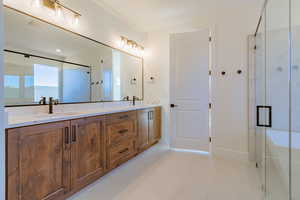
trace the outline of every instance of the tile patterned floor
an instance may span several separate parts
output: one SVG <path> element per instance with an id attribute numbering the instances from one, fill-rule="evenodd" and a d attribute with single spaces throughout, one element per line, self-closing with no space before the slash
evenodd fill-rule
<path id="1" fill-rule="evenodd" d="M 262 196 L 260 189 L 259 178 L 255 167 L 247 163 L 243 163 L 236 161 L 228 160 L 214 159 L 208 156 L 194 153 L 173 151 L 157 146 L 130 161 L 116 169 L 85 189 L 68 199 L 71 200 L 222 200 L 261 200 Z"/>

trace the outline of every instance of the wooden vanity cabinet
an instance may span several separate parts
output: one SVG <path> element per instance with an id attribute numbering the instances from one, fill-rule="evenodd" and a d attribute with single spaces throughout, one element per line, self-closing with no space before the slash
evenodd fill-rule
<path id="1" fill-rule="evenodd" d="M 161 128 L 162 130 L 161 123 L 161 115 L 162 115 L 161 111 L 161 107 L 155 107 L 154 109 L 153 107 L 151 114 L 150 113 L 149 128 L 149 141 L 150 145 L 152 145 L 158 142 L 161 138 Z"/>
<path id="2" fill-rule="evenodd" d="M 48 200 L 59 199 L 70 190 L 70 140 L 69 135 L 70 131 L 69 126 L 69 122 L 59 122 L 57 123 L 53 123 L 20 128 L 10 129 L 7 132 L 7 200 Z"/>
<path id="3" fill-rule="evenodd" d="M 147 149 L 157 142 L 161 139 L 161 110 L 160 106 L 155 108 L 147 109 L 138 111 L 138 134 L 139 132 L 138 139 L 138 147 L 139 151 L 143 151 Z"/>
<path id="4" fill-rule="evenodd" d="M 161 136 L 161 112 L 160 107 L 143 110 L 119 113 L 93 117 L 82 118 L 78 119 L 10 129 L 6 129 L 7 185 L 7 191 L 6 200 L 63 200 L 98 179 L 106 173 L 132 158 L 142 151 L 150 147 L 154 144 L 158 142 Z"/>
<path id="5" fill-rule="evenodd" d="M 106 143 L 107 155 L 107 169 L 110 170 L 120 165 L 136 155 L 137 153 L 137 148 L 136 143 L 138 134 L 137 129 L 137 114 L 136 110 L 131 112 L 127 112 L 109 115 L 107 116 L 105 126 L 105 130 L 107 137 Z"/>
<path id="6" fill-rule="evenodd" d="M 77 191 L 82 188 L 98 179 L 104 174 L 105 170 L 105 142 L 104 144 L 105 137 L 104 130 L 102 125 L 104 121 L 104 117 L 100 116 L 98 117 L 92 117 L 73 120 L 71 122 L 71 161 L 71 188 L 73 191 Z"/>

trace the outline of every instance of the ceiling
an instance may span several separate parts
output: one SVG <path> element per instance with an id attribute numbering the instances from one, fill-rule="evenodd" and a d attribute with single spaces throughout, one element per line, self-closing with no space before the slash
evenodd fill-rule
<path id="1" fill-rule="evenodd" d="M 104 8 L 120 18 L 127 21 L 134 29 L 145 32 L 170 29 L 177 27 L 182 27 L 187 29 L 198 28 L 208 23 L 215 16 L 216 8 L 223 4 L 226 8 L 231 7 L 236 8 L 237 6 L 246 6 L 251 8 L 254 5 L 261 8 L 264 0 L 92 0 Z"/>

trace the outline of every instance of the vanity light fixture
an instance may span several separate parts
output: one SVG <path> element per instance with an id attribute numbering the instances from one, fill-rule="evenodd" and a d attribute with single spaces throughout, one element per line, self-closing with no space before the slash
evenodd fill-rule
<path id="1" fill-rule="evenodd" d="M 56 0 L 32 0 L 31 2 L 31 6 L 39 8 L 43 7 L 42 6 L 52 10 L 54 11 L 57 18 L 65 20 L 65 14 L 68 14 L 68 16 L 73 17 L 71 18 L 73 19 L 68 21 L 72 21 L 72 25 L 78 25 L 79 23 L 79 19 L 81 16 L 81 14 L 66 6 L 61 3 L 60 1 Z"/>
<path id="2" fill-rule="evenodd" d="M 139 56 L 143 56 L 144 54 L 144 47 L 143 47 L 136 42 L 132 40 L 130 40 L 127 38 L 123 36 L 121 36 L 120 41 L 119 43 L 121 48 L 125 49 L 126 51 L 130 51 L 129 52 Z"/>

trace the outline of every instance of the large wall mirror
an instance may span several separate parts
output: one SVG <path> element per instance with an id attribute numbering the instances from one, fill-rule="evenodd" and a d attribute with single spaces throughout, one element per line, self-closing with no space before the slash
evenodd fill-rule
<path id="1" fill-rule="evenodd" d="M 9 8 L 4 8 L 5 22 L 5 50 L 4 54 L 5 68 L 4 84 L 5 90 L 5 102 L 6 106 L 26 105 L 38 104 L 42 97 L 53 97 L 61 103 L 73 103 L 107 101 L 119 101 L 135 96 L 139 99 L 143 99 L 143 59 L 126 53 L 95 41 L 55 26 Z"/>

